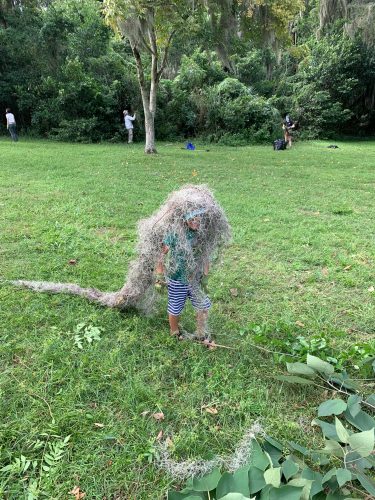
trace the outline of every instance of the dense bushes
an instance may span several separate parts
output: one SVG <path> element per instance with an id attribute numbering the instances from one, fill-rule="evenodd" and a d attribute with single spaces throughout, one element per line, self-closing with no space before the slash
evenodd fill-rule
<path id="1" fill-rule="evenodd" d="M 270 141 L 281 134 L 281 116 L 288 111 L 301 125 L 301 136 L 308 138 L 327 137 L 337 134 L 368 135 L 375 130 L 375 59 L 373 50 L 357 38 L 352 39 L 333 28 L 317 41 L 314 30 L 314 18 L 312 14 L 301 28 L 302 41 L 279 54 L 246 39 L 238 40 L 237 55 L 232 56 L 233 74 L 224 71 L 215 52 L 198 47 L 189 55 L 174 54 L 174 68 L 169 70 L 170 79 L 160 81 L 155 124 L 157 140 L 165 140 L 201 136 L 209 140 L 231 144 Z M 142 140 L 144 136 L 141 101 L 134 62 L 130 49 L 123 41 L 115 39 L 104 23 L 96 0 L 88 0 L 79 3 L 62 0 L 53 0 L 46 9 L 39 9 L 31 2 L 22 9 L 5 11 L 0 26 L 0 108 L 12 107 L 22 132 L 61 140 L 93 142 L 104 140 L 123 140 L 122 109 L 129 107 L 138 112 L 135 139 Z M 6 133 L 4 121 L 0 127 Z M 194 47 L 192 40 L 188 48 Z"/>
<path id="2" fill-rule="evenodd" d="M 184 56 L 179 75 L 172 81 L 162 81 L 159 96 L 159 107 L 157 115 L 157 131 L 160 138 L 170 138 L 177 135 L 185 137 L 197 136 L 205 136 L 208 140 L 222 142 L 228 144 L 236 144 L 252 142 L 269 141 L 275 134 L 275 127 L 279 128 L 281 120 L 279 113 L 272 105 L 270 101 L 258 95 L 251 87 L 244 84 L 237 79 L 226 75 L 221 69 L 215 55 L 196 51 L 191 58 Z"/>

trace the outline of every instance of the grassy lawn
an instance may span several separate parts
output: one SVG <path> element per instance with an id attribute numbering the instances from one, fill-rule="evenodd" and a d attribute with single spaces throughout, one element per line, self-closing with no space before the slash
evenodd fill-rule
<path id="1" fill-rule="evenodd" d="M 233 242 L 209 280 L 213 305 L 210 322 L 216 341 L 234 348 L 209 351 L 194 343 L 170 339 L 164 301 L 156 316 L 150 318 L 103 308 L 73 296 L 41 294 L 0 285 L 0 469 L 22 455 L 34 462 L 54 452 L 49 469 L 42 474 L 31 465 L 25 473 L 0 473 L 0 498 L 21 499 L 33 478 L 44 492 L 41 498 L 68 499 L 75 485 L 86 493 L 86 499 L 161 499 L 175 481 L 151 461 L 158 433 L 172 440 L 171 452 L 176 461 L 191 458 L 209 459 L 218 454 L 230 454 L 248 427 L 258 419 L 272 437 L 319 445 L 321 434 L 309 425 L 324 397 L 323 391 L 283 385 L 272 377 L 284 367 L 252 344 L 260 343 L 266 348 L 282 351 L 298 337 L 323 338 L 337 354 L 348 352 L 353 344 L 374 344 L 374 279 L 375 142 L 338 143 L 339 149 L 328 149 L 325 142 L 297 143 L 291 151 L 274 152 L 271 147 L 255 146 L 239 149 L 204 145 L 195 152 L 183 150 L 180 144 L 160 144 L 158 156 L 144 156 L 142 145 L 74 145 L 22 140 L 16 145 L 3 138 L 0 142 L 0 276 L 5 279 L 29 279 L 68 282 L 114 291 L 123 286 L 129 262 L 134 256 L 137 221 L 156 210 L 169 192 L 186 183 L 208 183 L 225 209 L 233 228 Z M 82 350 L 75 343 L 74 332 L 79 324 L 101 328 L 100 340 L 84 341 Z M 187 310 L 184 325 L 192 327 L 192 310 Z M 158 422 L 151 414 L 163 411 L 165 418 Z M 216 407 L 217 414 L 209 414 L 204 407 Z M 62 443 L 66 436 L 72 436 L 65 447 Z"/>

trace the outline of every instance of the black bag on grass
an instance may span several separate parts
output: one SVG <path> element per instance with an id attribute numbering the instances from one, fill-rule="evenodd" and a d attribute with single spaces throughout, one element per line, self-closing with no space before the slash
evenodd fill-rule
<path id="1" fill-rule="evenodd" d="M 287 143 L 285 140 L 281 139 L 276 139 L 273 143 L 273 149 L 276 151 L 285 150 L 287 145 Z"/>

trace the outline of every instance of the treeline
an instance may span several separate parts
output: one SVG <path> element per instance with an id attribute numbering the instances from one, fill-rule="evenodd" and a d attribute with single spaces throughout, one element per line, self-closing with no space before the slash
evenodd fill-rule
<path id="1" fill-rule="evenodd" d="M 269 22 L 265 37 L 259 30 L 259 13 L 255 24 L 253 12 L 241 26 L 232 26 L 234 36 L 227 30 L 216 30 L 211 18 L 181 35 L 176 35 L 158 92 L 155 128 L 157 139 L 167 140 L 199 136 L 211 141 L 233 144 L 268 141 L 280 134 L 281 117 L 288 111 L 299 122 L 301 135 L 306 138 L 331 137 L 337 135 L 368 136 L 375 132 L 375 66 L 373 24 L 364 21 L 361 12 L 353 8 L 354 4 L 347 0 L 351 8 L 344 12 L 328 10 L 327 2 L 315 0 L 303 4 L 298 0 L 286 3 L 290 15 L 284 27 L 276 25 L 273 16 L 263 15 L 263 24 Z M 101 9 L 101 2 L 94 0 L 75 0 L 29 1 L 0 0 L 0 107 L 2 111 L 1 132 L 5 133 L 5 107 L 11 107 L 23 134 L 69 141 L 91 142 L 123 140 L 122 110 L 126 107 L 138 112 L 136 135 L 138 141 L 144 137 L 141 100 L 135 64 L 128 42 L 117 37 L 105 23 Z M 276 0 L 268 0 L 262 4 L 274 8 Z M 147 67 L 148 61 L 145 56 L 143 63 Z"/>

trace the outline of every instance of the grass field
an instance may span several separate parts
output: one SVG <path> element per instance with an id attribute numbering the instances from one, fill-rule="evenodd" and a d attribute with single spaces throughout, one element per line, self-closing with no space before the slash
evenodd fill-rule
<path id="1" fill-rule="evenodd" d="M 115 291 L 124 284 L 128 263 L 134 256 L 137 221 L 155 211 L 169 192 L 186 183 L 208 183 L 225 209 L 233 228 L 233 242 L 210 278 L 210 295 L 213 301 L 211 327 L 217 342 L 235 348 L 209 351 L 194 343 L 175 341 L 169 337 L 164 301 L 156 316 L 149 318 L 99 307 L 75 296 L 37 294 L 2 284 L 0 288 L 0 468 L 13 463 L 22 455 L 33 464 L 0 472 L 0 499 L 27 499 L 27 487 L 41 488 L 40 498 L 59 499 L 74 498 L 70 493 L 77 485 L 88 499 L 161 499 L 176 481 L 154 464 L 157 435 L 172 439 L 171 452 L 176 461 L 231 453 L 247 428 L 257 419 L 271 436 L 318 445 L 321 435 L 309 426 L 324 391 L 283 385 L 272 377 L 284 369 L 271 355 L 253 346 L 258 343 L 271 350 L 294 342 L 297 337 L 323 339 L 339 357 L 355 344 L 374 346 L 374 286 L 375 142 L 338 143 L 340 149 L 328 149 L 325 142 L 297 143 L 291 151 L 274 152 L 271 147 L 258 146 L 235 148 L 209 146 L 211 151 L 185 151 L 180 144 L 160 144 L 158 156 L 144 156 L 142 145 L 73 145 L 24 140 L 14 145 L 4 138 L 0 142 L 0 276 L 5 279 L 28 279 L 69 282 Z M 93 333 L 100 328 L 100 338 L 77 346 L 75 333 L 82 322 Z M 192 310 L 187 310 L 184 324 L 192 328 Z M 157 421 L 151 414 L 164 412 L 165 420 Z M 216 415 L 205 411 L 212 406 L 217 409 Z"/>

